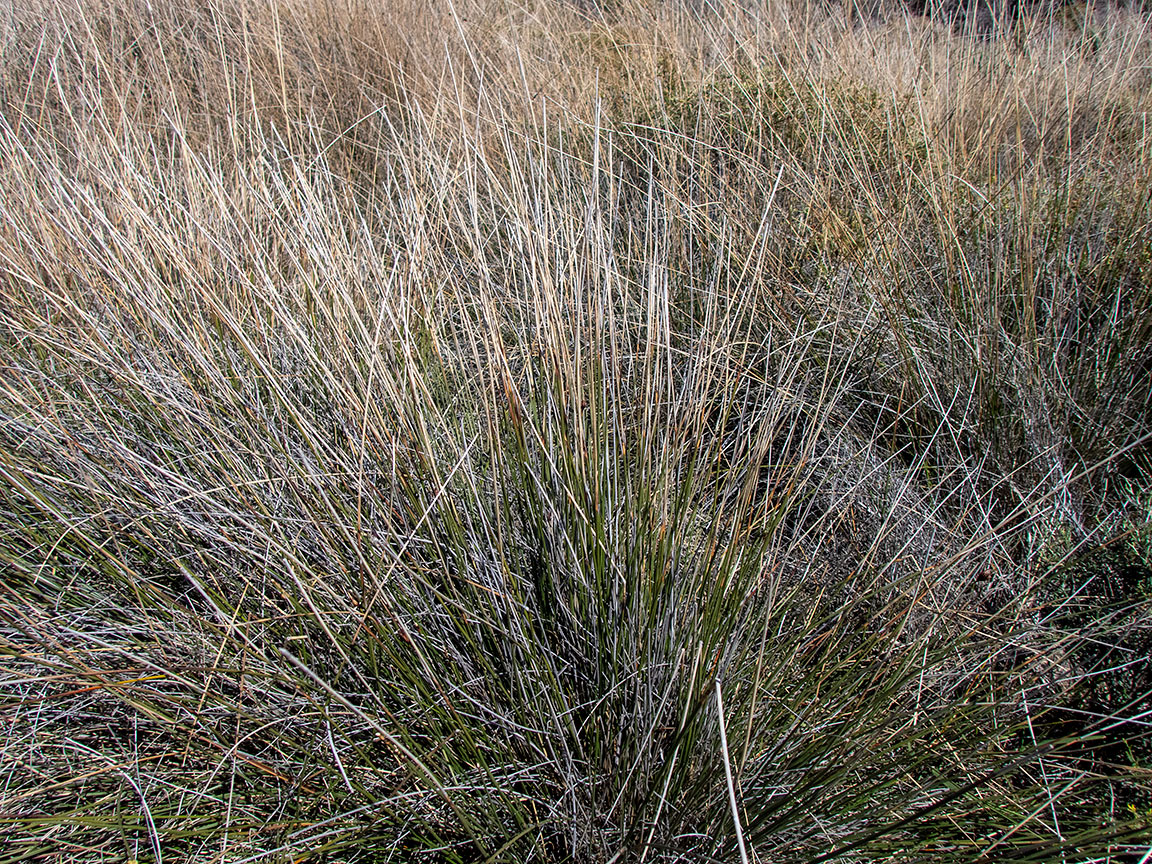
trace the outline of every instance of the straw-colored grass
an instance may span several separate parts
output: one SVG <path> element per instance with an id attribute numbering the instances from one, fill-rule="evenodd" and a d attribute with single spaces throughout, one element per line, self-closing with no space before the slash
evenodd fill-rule
<path id="1" fill-rule="evenodd" d="M 1035 16 L 988 36 L 889 9 L 874 17 L 788 3 L 566 2 L 291 0 L 31 0 L 3 12 L 0 88 L 0 586 L 0 861 L 1050 861 L 1135 861 L 1152 842 L 1152 699 L 1146 662 L 1152 642 L 1152 133 L 1148 126 L 1152 39 L 1145 14 Z"/>

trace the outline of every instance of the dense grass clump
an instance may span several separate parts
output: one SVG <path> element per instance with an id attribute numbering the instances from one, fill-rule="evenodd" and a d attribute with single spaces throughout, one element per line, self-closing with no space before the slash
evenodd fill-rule
<path id="1" fill-rule="evenodd" d="M 1130 10 L 1074 27 L 1065 15 L 1018 22 L 1011 37 L 978 38 L 899 12 L 864 19 L 835 7 L 550 2 L 437 4 L 311 0 L 196 3 L 43 0 L 6 11 L 0 94 L 0 703 L 4 717 L 0 861 L 1134 861 L 1152 845 L 1152 568 L 1152 204 L 1148 19 Z"/>

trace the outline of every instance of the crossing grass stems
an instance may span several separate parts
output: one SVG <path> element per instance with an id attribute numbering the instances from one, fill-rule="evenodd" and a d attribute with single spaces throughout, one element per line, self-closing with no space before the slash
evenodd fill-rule
<path id="1" fill-rule="evenodd" d="M 0 116 L 0 676 L 2 861 L 820 861 L 1122 861 L 1140 857 L 1149 840 L 1149 458 L 1152 352 L 1147 17 L 1120 8 L 1085 39 L 1058 16 L 1026 22 L 1012 39 L 975 38 L 895 9 L 862 21 L 837 7 L 738 3 L 275 0 L 35 2 L 5 10 Z"/>

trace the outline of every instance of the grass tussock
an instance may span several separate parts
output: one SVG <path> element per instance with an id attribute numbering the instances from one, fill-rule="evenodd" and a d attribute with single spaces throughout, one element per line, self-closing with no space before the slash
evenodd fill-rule
<path id="1" fill-rule="evenodd" d="M 1127 8 L 1099 16 L 1037 16 L 991 38 L 898 12 L 862 17 L 832 6 L 636 3 L 209 2 L 37 0 L 4 11 L 0 112 L 0 553 L 1 861 L 1077 861 L 1137 861 L 1152 842 L 1149 654 L 1152 647 L 1152 217 L 1148 18 Z"/>

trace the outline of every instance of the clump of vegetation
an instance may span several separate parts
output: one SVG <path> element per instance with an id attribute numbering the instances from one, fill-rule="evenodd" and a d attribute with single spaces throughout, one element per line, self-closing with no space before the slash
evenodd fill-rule
<path id="1" fill-rule="evenodd" d="M 1144 137 L 1150 43 L 1142 16 L 1120 11 L 1085 53 L 1041 21 L 1011 40 L 973 40 L 931 20 L 857 20 L 824 8 L 622 3 L 594 10 L 564 3 L 364 6 L 353 0 L 177 5 L 47 0 L 9 11 L 0 99 L 0 675 L 4 721 L 1 859 L 180 861 L 1120 861 L 1144 854 L 1149 836 L 1149 525 L 1152 380 L 1149 154 Z"/>

